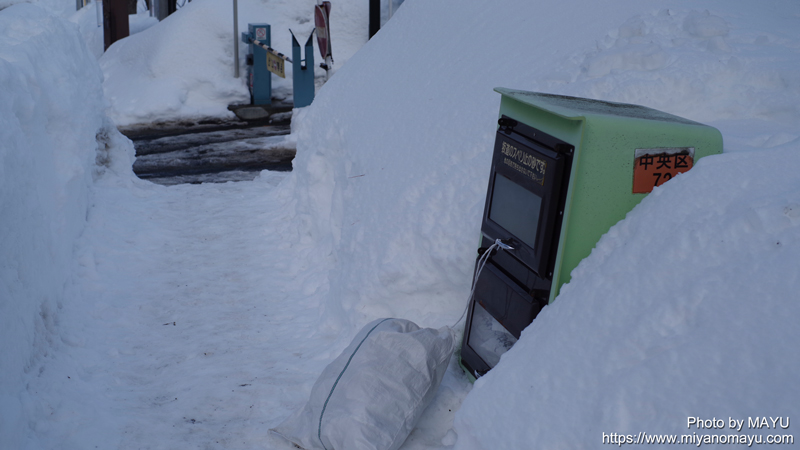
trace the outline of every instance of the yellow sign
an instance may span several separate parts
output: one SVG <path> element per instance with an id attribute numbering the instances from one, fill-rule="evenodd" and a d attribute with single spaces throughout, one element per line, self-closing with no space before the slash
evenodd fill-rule
<path id="1" fill-rule="evenodd" d="M 268 70 L 282 78 L 285 78 L 284 64 L 284 60 L 280 57 L 268 51 L 267 56 L 266 62 Z"/>

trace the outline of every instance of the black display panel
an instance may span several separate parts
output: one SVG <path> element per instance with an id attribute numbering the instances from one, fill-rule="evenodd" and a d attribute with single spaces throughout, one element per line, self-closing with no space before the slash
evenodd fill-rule
<path id="1" fill-rule="evenodd" d="M 551 279 L 555 256 L 553 242 L 557 243 L 563 212 L 563 196 L 568 178 L 567 168 L 571 165 L 572 147 L 564 142 L 523 124 L 517 124 L 512 127 L 501 127 L 496 136 L 491 173 L 481 230 L 485 238 L 491 242 L 498 238 L 514 247 L 510 254 L 540 278 Z"/>
<path id="2" fill-rule="evenodd" d="M 489 218 L 531 247 L 535 247 L 538 224 L 542 202 L 542 197 L 524 188 L 507 177 L 500 174 L 496 174 L 493 188 Z"/>

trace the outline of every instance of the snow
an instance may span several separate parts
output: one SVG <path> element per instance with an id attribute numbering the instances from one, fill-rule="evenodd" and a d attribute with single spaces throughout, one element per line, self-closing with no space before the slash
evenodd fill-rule
<path id="1" fill-rule="evenodd" d="M 545 308 L 496 368 L 477 381 L 457 417 L 458 449 L 517 449 L 532 441 L 545 448 L 577 448 L 600 443 L 603 433 L 693 434 L 686 429 L 687 417 L 724 418 L 746 419 L 760 415 L 793 417 L 797 415 L 800 390 L 793 381 L 799 364 L 794 350 L 800 334 L 794 323 L 800 314 L 796 291 L 800 278 L 796 269 L 800 261 L 800 155 L 795 148 L 709 157 L 669 186 L 658 188 L 600 240 L 593 252 L 573 273 L 574 282 L 565 285 L 555 303 Z M 527 417 L 536 417 L 536 427 L 484 426 L 487 415 L 497 425 Z M 775 432 L 744 429 L 746 434 Z"/>
<path id="2" fill-rule="evenodd" d="M 62 0 L 0 0 L 0 11 L 13 5 L 21 3 L 34 3 L 46 9 L 52 13 L 63 17 L 68 16 L 75 11 L 75 3 Z"/>
<path id="3" fill-rule="evenodd" d="M 98 59 L 101 58 L 104 52 L 104 34 L 102 26 L 98 26 L 97 15 L 97 5 L 93 2 L 68 16 L 68 20 L 78 25 L 82 36 L 93 55 Z M 150 16 L 148 11 L 145 10 L 133 15 L 129 15 L 129 34 L 133 35 L 143 31 L 153 26 L 158 23 L 157 18 Z"/>
<path id="4" fill-rule="evenodd" d="M 596 251 L 576 273 L 564 293 L 536 323 L 547 331 L 528 330 L 512 353 L 470 394 L 455 423 L 456 448 L 527 448 L 533 441 L 545 448 L 579 448 L 597 445 L 603 432 L 680 432 L 688 414 L 755 415 L 767 413 L 797 415 L 798 393 L 791 380 L 799 362 L 790 347 L 800 336 L 784 317 L 795 319 L 797 253 L 789 249 L 773 265 L 745 263 L 766 258 L 771 247 L 752 248 L 745 246 L 756 236 L 762 245 L 774 236 L 758 226 L 746 231 L 751 208 L 775 196 L 771 218 L 782 245 L 799 230 L 780 226 L 783 209 L 797 203 L 797 160 L 800 87 L 796 4 L 783 3 L 776 8 L 708 2 L 702 4 L 621 2 L 617 8 L 577 1 L 532 6 L 507 0 L 488 9 L 480 2 L 439 3 L 411 2 L 327 84 L 311 107 L 295 116 L 298 154 L 293 175 L 281 187 L 297 193 L 299 211 L 310 215 L 313 235 L 331 252 L 330 286 L 324 319 L 334 327 L 351 328 L 379 316 L 401 316 L 431 327 L 457 319 L 467 295 L 489 167 L 498 99 L 491 88 L 501 86 L 641 104 L 717 126 L 726 135 L 726 153 L 775 148 L 776 152 L 729 160 L 727 156 L 698 165 L 694 178 L 705 177 L 703 185 L 684 186 L 679 195 L 656 195 L 630 216 L 630 230 L 655 230 L 618 238 L 625 250 L 602 259 Z M 657 209 L 664 225 L 634 222 Z M 722 234 L 727 242 L 706 250 L 699 243 Z M 651 254 L 665 255 L 634 274 L 629 267 L 651 260 Z M 520 30 L 535 30 L 528 43 L 520 43 Z M 519 46 L 527 44 L 532 56 L 520 57 Z M 680 189 L 689 176 L 662 189 Z M 764 307 L 758 315 L 751 311 L 764 298 Z M 783 178 L 769 171 L 789 167 Z M 711 260 L 707 253 L 724 250 L 724 255 Z M 664 367 L 675 361 L 688 363 L 688 367 Z M 730 392 L 758 392 L 744 399 Z M 751 329 L 743 329 L 749 316 L 755 318 Z M 617 335 L 604 328 L 618 322 Z M 709 207 L 718 215 L 707 224 Z M 774 332 L 763 330 L 772 317 Z M 457 385 L 461 380 L 446 380 L 444 386 Z M 653 249 L 653 235 L 663 237 Z M 728 248 L 732 239 L 744 246 Z M 725 342 L 726 353 L 714 345 Z M 763 171 L 749 168 L 762 163 Z"/>
<path id="5" fill-rule="evenodd" d="M 733 50 L 723 56 L 707 48 L 707 37 L 693 37 L 681 29 L 688 18 L 707 15 L 689 10 L 670 11 L 643 6 L 608 9 L 597 4 L 576 19 L 571 16 L 577 8 L 561 4 L 543 5 L 549 9 L 508 17 L 507 11 L 523 7 L 513 1 L 488 10 L 478 2 L 459 4 L 460 21 L 451 18 L 450 5 L 405 3 L 390 24 L 361 50 L 320 93 L 313 106 L 295 116 L 298 148 L 294 179 L 289 180 L 315 226 L 321 242 L 328 242 L 337 261 L 348 261 L 332 268 L 332 308 L 344 308 L 348 317 L 411 314 L 413 320 L 425 322 L 428 315 L 450 316 L 466 298 L 477 234 L 487 181 L 494 129 L 484 124 L 494 123 L 500 98 L 491 88 L 502 86 L 642 104 L 712 124 L 738 139 L 745 128 L 727 121 L 748 119 L 746 133 L 775 137 L 777 123 L 786 137 L 780 138 L 796 145 L 798 112 L 797 39 L 786 45 L 780 59 L 763 56 L 777 52 L 752 47 L 751 40 L 762 34 L 746 28 L 724 40 Z M 555 50 L 543 49 L 530 59 L 513 58 L 506 49 L 519 29 L 537 29 L 542 36 L 558 35 L 563 22 L 576 21 L 583 34 L 565 36 Z M 658 69 L 630 35 L 637 35 L 664 54 L 665 67 Z M 494 64 L 467 65 L 466 47 L 471 54 L 486 55 Z M 729 80 L 727 87 L 747 92 L 749 96 L 725 95 L 717 79 Z M 732 70 L 724 62 L 735 57 L 752 63 Z M 589 68 L 601 61 L 609 68 L 592 76 Z M 774 80 L 761 86 L 752 82 L 756 79 Z M 766 102 L 788 106 L 770 110 Z M 401 302 L 393 299 L 400 292 L 406 298 Z M 755 10 L 741 17 L 751 21 Z M 790 31 L 772 26 L 772 33 Z M 435 324 L 444 318 L 431 316 Z"/>
<path id="6" fill-rule="evenodd" d="M 208 448 L 250 448 L 267 437 L 268 420 L 280 417 L 283 409 L 273 399 L 283 400 L 305 380 L 296 374 L 321 371 L 320 351 L 325 358 L 329 349 L 306 337 L 315 317 L 299 313 L 314 306 L 315 296 L 299 296 L 291 286 L 304 276 L 302 260 L 278 264 L 268 256 L 289 249 L 299 257 L 310 251 L 308 244 L 292 244 L 291 223 L 274 199 L 263 200 L 274 182 L 272 174 L 252 183 L 182 185 L 169 188 L 138 181 L 131 190 L 130 181 L 107 178 L 99 184 L 95 207 L 105 213 L 91 220 L 78 254 L 78 276 L 84 280 L 83 299 L 65 311 L 62 321 L 81 325 L 70 330 L 70 344 L 30 386 L 40 394 L 42 408 L 65 416 L 59 421 L 47 421 L 45 430 L 37 430 L 43 448 L 53 448 L 74 430 L 81 432 L 68 447 L 81 448 L 104 445 L 114 448 L 137 448 L 146 442 L 154 448 L 179 448 L 186 442 L 201 442 Z M 69 392 L 71 408 L 48 400 L 64 396 L 58 392 Z M 85 407 L 81 399 L 93 399 Z M 231 214 L 241 220 L 230 222 Z"/>
<path id="7" fill-rule="evenodd" d="M 800 6 L 790 0 L 753 3 L 619 0 L 614 6 L 581 0 L 531 3 L 519 0 L 439 2 L 408 0 L 366 45 L 366 6 L 359 2 L 333 3 L 332 32 L 337 69 L 310 107 L 294 111 L 292 141 L 298 150 L 292 173 L 263 172 L 255 181 L 164 187 L 132 176 L 132 145 L 110 125 L 227 115 L 226 105 L 246 98 L 242 80 L 233 81 L 229 3 L 195 0 L 166 20 L 115 44 L 96 62 L 90 27 L 93 10 L 63 20 L 64 4 L 14 5 L 0 11 L 0 205 L 4 211 L 0 224 L 0 434 L 6 448 L 293 448 L 266 433 L 306 402 L 315 379 L 363 325 L 379 317 L 400 317 L 434 329 L 455 322 L 465 306 L 472 274 L 499 100 L 497 86 L 640 104 L 715 126 L 724 133 L 725 154 L 700 160 L 692 170 L 659 188 L 605 235 L 562 291 L 490 373 L 471 386 L 453 359 L 438 393 L 403 449 L 587 448 L 598 446 L 604 433 L 684 433 L 687 417 L 798 416 L 797 317 L 800 167 Z M 240 29 L 270 12 L 275 48 L 287 54 L 289 26 L 301 37 L 310 33 L 310 2 L 240 2 Z"/>
<path id="8" fill-rule="evenodd" d="M 30 402 L 19 395 L 27 377 L 34 376 L 46 357 L 51 354 L 53 341 L 59 338 L 56 330 L 65 299 L 65 287 L 74 283 L 71 274 L 75 242 L 84 229 L 92 197 L 92 179 L 113 163 L 103 149 L 98 149 L 96 134 L 109 130 L 116 131 L 103 114 L 104 101 L 101 87 L 102 75 L 76 28 L 68 22 L 51 15 L 38 6 L 19 4 L 4 9 L 0 16 L 0 136 L 0 208 L 3 212 L 0 224 L 0 342 L 4 343 L 0 359 L 0 435 L 10 448 L 18 448 L 27 425 L 20 412 L 29 410 Z"/>
<path id="9" fill-rule="evenodd" d="M 105 76 L 104 89 L 110 102 L 109 114 L 120 126 L 169 120 L 188 120 L 208 118 L 233 118 L 234 114 L 227 109 L 228 105 L 250 103 L 249 92 L 245 86 L 247 45 L 239 43 L 240 78 L 234 78 L 233 31 L 232 3 L 218 0 L 194 0 L 158 24 L 113 45 L 99 59 Z M 271 46 L 281 53 L 292 55 L 290 28 L 301 43 L 305 41 L 314 28 L 313 15 L 315 0 L 281 0 L 277 1 L 243 0 L 238 3 L 238 27 L 241 33 L 248 31 L 248 23 L 267 23 L 271 25 Z M 367 41 L 368 3 L 361 1 L 347 0 L 334 3 L 331 12 L 331 36 L 335 60 L 333 74 Z M 275 101 L 289 97 L 292 83 L 291 64 L 286 64 L 286 79 L 273 77 L 272 88 Z M 324 79 L 325 71 L 316 66 L 316 76 Z M 314 38 L 315 58 L 319 63 L 319 55 Z"/>

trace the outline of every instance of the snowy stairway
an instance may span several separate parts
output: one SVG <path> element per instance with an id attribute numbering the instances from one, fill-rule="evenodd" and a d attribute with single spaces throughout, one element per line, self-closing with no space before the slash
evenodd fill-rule
<path id="1" fill-rule="evenodd" d="M 201 128 L 197 133 L 192 129 L 138 131 L 129 135 L 135 145 L 137 158 L 132 170 L 141 178 L 167 185 L 186 183 L 215 182 L 252 180 L 263 170 L 290 171 L 295 152 L 294 143 L 286 139 L 291 129 L 287 122 L 273 125 L 234 127 Z"/>

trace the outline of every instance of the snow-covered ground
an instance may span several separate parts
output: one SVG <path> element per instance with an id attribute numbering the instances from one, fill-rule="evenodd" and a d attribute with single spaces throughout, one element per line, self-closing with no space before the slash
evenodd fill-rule
<path id="1" fill-rule="evenodd" d="M 97 63 L 81 29 L 35 5 L 15 5 L 0 12 L 0 287 L 0 445 L 12 449 L 159 448 L 292 448 L 266 432 L 303 404 L 315 379 L 362 325 L 378 317 L 396 316 L 434 327 L 455 323 L 468 294 L 488 174 L 500 86 L 641 104 L 716 126 L 723 132 L 726 154 L 703 159 L 689 172 L 659 188 L 608 233 L 499 365 L 472 387 L 453 361 L 438 395 L 403 449 L 593 448 L 602 445 L 602 433 L 709 434 L 708 430 L 686 430 L 687 416 L 745 419 L 760 416 L 796 418 L 800 412 L 798 303 L 800 250 L 800 5 L 791 0 L 746 3 L 620 0 L 609 4 L 578 0 L 554 2 L 406 1 L 385 28 L 349 59 L 319 91 L 313 106 L 295 112 L 292 130 L 298 153 L 292 174 L 264 173 L 253 182 L 165 187 L 138 180 L 131 174 L 131 143 L 113 130 L 102 110 L 121 123 L 219 113 L 227 104 L 243 100 L 244 86 L 226 78 L 232 58 L 225 1 L 196 0 L 176 15 L 118 43 Z M 333 4 L 332 28 L 360 33 L 347 20 L 366 26 L 366 6 L 349 16 L 344 2 Z M 280 29 L 300 22 L 293 2 L 251 2 L 251 10 L 275 8 Z M 203 28 L 205 53 L 186 49 L 193 33 Z M 787 430 L 745 430 L 737 434 L 797 434 L 791 425 Z M 123 87 L 141 92 L 138 105 Z"/>
<path id="2" fill-rule="evenodd" d="M 240 78 L 234 78 L 233 15 L 232 2 L 216 0 L 194 0 L 161 22 L 111 46 L 99 60 L 105 76 L 104 89 L 110 102 L 109 115 L 120 125 L 170 120 L 208 118 L 234 118 L 227 108 L 229 104 L 249 103 L 249 93 L 244 84 L 246 44 L 239 42 Z M 249 23 L 268 23 L 271 27 L 271 46 L 283 54 L 292 55 L 290 29 L 302 45 L 314 29 L 313 15 L 315 0 L 243 0 L 238 2 L 238 27 L 240 32 L 247 32 Z M 333 3 L 331 14 L 331 33 L 335 64 L 331 73 L 335 73 L 367 40 L 368 2 L 344 0 Z M 291 98 L 292 72 L 291 64 L 286 64 L 286 78 L 273 77 L 272 88 L 275 99 Z M 93 39 L 97 40 L 91 4 L 78 20 L 83 30 L 89 30 Z M 323 80 L 326 71 L 315 66 L 316 76 Z M 320 55 L 314 38 L 315 60 L 320 63 Z"/>

